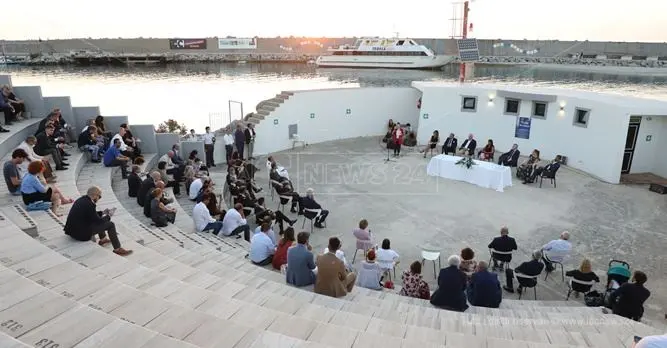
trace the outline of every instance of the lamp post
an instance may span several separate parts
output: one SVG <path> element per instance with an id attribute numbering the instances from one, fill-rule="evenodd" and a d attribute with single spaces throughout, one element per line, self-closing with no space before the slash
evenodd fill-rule
<path id="1" fill-rule="evenodd" d="M 463 9 L 462 32 L 462 39 L 467 39 L 468 25 L 468 24 L 469 1 L 465 1 L 464 4 Z M 460 64 L 460 73 L 459 80 L 462 84 L 465 80 L 466 67 L 465 62 L 461 61 Z"/>

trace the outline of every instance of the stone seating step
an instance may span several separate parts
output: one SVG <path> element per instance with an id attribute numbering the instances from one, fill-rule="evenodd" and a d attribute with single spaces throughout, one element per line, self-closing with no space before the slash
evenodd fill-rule
<path id="1" fill-rule="evenodd" d="M 2 213 L 21 229 L 25 233 L 32 237 L 37 237 L 38 233 L 38 228 L 36 223 L 28 214 L 21 204 L 14 204 L 10 206 L 6 206 L 1 209 Z"/>

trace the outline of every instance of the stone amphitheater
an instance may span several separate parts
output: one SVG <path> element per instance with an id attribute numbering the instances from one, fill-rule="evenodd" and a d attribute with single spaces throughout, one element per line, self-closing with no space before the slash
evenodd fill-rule
<path id="1" fill-rule="evenodd" d="M 79 197 L 92 184 L 100 186 L 105 194 L 98 208 L 114 207 L 118 209 L 113 218 L 124 247 L 135 250 L 129 257 L 120 257 L 94 243 L 75 242 L 63 234 L 64 219 L 49 212 L 26 212 L 20 200 L 9 195 L 4 184 L 0 190 L 0 346 L 54 348 L 79 347 L 378 347 L 524 347 L 546 348 L 567 347 L 630 347 L 634 335 L 642 336 L 665 333 L 649 325 L 602 313 L 599 308 L 584 307 L 581 302 L 505 298 L 498 309 L 472 307 L 464 313 L 435 309 L 427 301 L 400 296 L 394 291 L 374 291 L 357 287 L 344 298 L 332 298 L 314 294 L 311 290 L 289 287 L 280 273 L 253 265 L 245 257 L 248 247 L 243 241 L 194 232 L 187 200 L 175 200 L 178 211 L 176 223 L 164 228 L 153 228 L 128 194 L 118 171 L 90 162 L 84 154 L 72 149 L 69 171 L 60 172 L 57 185 L 70 197 Z M 12 132 L 0 134 L 0 156 L 7 160 L 13 148 L 34 132 L 44 112 L 63 100 L 50 97 L 37 98 L 34 93 L 26 105 L 33 117 L 8 127 Z M 160 156 L 161 143 L 170 145 L 179 138 L 162 139 L 153 133 L 154 140 L 144 136 L 146 168 L 154 166 Z M 99 109 L 69 106 L 68 116 L 85 119 L 99 113 Z M 224 182 L 223 172 L 217 171 L 211 174 L 218 183 Z"/>

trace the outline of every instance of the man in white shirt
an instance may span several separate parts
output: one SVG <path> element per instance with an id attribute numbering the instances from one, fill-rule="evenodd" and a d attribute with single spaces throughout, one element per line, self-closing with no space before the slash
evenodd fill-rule
<path id="1" fill-rule="evenodd" d="M 186 141 L 198 141 L 198 137 L 196 134 L 194 129 L 191 129 L 189 134 L 185 135 L 183 139 Z"/>
<path id="2" fill-rule="evenodd" d="M 250 248 L 249 257 L 253 264 L 261 266 L 271 265 L 276 248 L 276 246 L 268 234 L 271 231 L 269 223 L 263 223 L 259 233 L 254 234 L 250 242 Z"/>
<path id="3" fill-rule="evenodd" d="M 667 347 L 667 334 L 663 335 L 646 336 L 633 345 L 633 348 L 663 348 Z"/>
<path id="4" fill-rule="evenodd" d="M 218 234 L 223 227 L 223 223 L 214 219 L 211 215 L 207 207 L 209 200 L 206 198 L 199 203 L 194 206 L 193 211 L 193 217 L 195 228 L 198 232 L 210 231 L 211 229 L 213 234 Z"/>
<path id="5" fill-rule="evenodd" d="M 174 152 L 170 150 L 162 156 L 160 158 L 158 162 L 165 162 L 166 164 L 166 169 L 169 170 L 174 168 L 175 166 L 172 160 L 173 156 L 174 156 Z M 121 144 L 121 148 L 122 150 L 122 146 Z"/>
<path id="6" fill-rule="evenodd" d="M 270 239 L 272 240 L 273 244 L 277 246 L 278 243 L 275 236 L 275 232 L 273 230 L 270 222 L 263 222 L 261 225 L 257 226 L 253 232 L 253 235 L 255 235 L 262 232 L 262 231 L 264 224 L 268 225 L 269 230 L 266 232 Z M 252 236 L 251 239 L 252 241 Z"/>
<path id="7" fill-rule="evenodd" d="M 49 160 L 49 156 L 40 156 L 35 153 L 33 148 L 36 143 L 36 138 L 33 136 L 28 136 L 25 141 L 20 144 L 17 148 L 25 151 L 28 155 L 28 161 L 24 161 L 20 167 L 20 174 L 22 178 L 27 171 L 28 164 L 33 161 L 42 161 L 45 167 L 43 174 L 46 180 L 55 180 L 56 178 L 51 167 Z"/>
<path id="8" fill-rule="evenodd" d="M 190 200 L 196 201 L 205 182 L 206 182 L 210 179 L 206 176 L 202 176 L 202 177 L 196 179 L 191 183 L 190 188 L 188 194 Z"/>
<path id="9" fill-rule="evenodd" d="M 112 144 L 114 143 L 115 139 L 119 140 L 121 144 L 119 149 L 123 155 L 129 157 L 133 159 L 137 156 L 134 155 L 134 149 L 126 144 L 123 138 L 126 132 L 126 130 L 123 126 L 119 128 L 119 133 L 115 134 L 112 138 L 110 142 Z"/>
<path id="10" fill-rule="evenodd" d="M 561 239 L 553 240 L 546 244 L 542 247 L 543 255 L 543 259 L 547 272 L 552 272 L 554 268 L 551 261 L 562 263 L 569 255 L 572 249 L 572 245 L 569 241 L 570 235 L 568 231 L 563 231 L 560 236 Z"/>
<path id="11" fill-rule="evenodd" d="M 241 238 L 240 233 L 243 232 L 244 239 L 250 243 L 250 228 L 245 218 L 243 210 L 243 206 L 241 203 L 237 203 L 234 208 L 227 211 L 223 220 L 223 225 L 222 229 L 218 235 L 231 236 L 237 236 L 237 238 Z"/>
<path id="12" fill-rule="evenodd" d="M 225 146 L 226 156 L 226 160 L 228 164 L 231 160 L 234 148 L 234 139 L 231 133 L 231 131 L 226 131 L 223 137 L 223 139 Z"/>
<path id="13" fill-rule="evenodd" d="M 215 138 L 215 134 L 210 132 L 210 127 L 207 126 L 205 129 L 206 132 L 203 136 L 205 150 L 206 164 L 207 168 L 215 167 L 214 159 L 213 154 L 214 150 Z"/>

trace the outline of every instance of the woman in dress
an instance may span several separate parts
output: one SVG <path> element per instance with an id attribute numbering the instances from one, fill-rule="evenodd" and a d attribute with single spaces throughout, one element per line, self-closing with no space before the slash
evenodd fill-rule
<path id="1" fill-rule="evenodd" d="M 492 160 L 495 152 L 495 147 L 492 139 L 489 139 L 487 143 L 484 147 L 479 153 L 479 157 L 481 160 L 490 161 Z"/>
<path id="2" fill-rule="evenodd" d="M 395 158 L 400 156 L 401 145 L 403 144 L 404 138 L 404 132 L 400 125 L 395 125 L 394 128 L 392 132 L 392 140 L 394 147 L 394 154 Z"/>
<path id="3" fill-rule="evenodd" d="M 517 170 L 517 178 L 522 179 L 529 178 L 532 176 L 533 172 L 537 167 L 540 161 L 540 153 L 538 149 L 534 149 L 527 160 L 520 164 Z"/>
<path id="4" fill-rule="evenodd" d="M 421 273 L 422 269 L 422 265 L 419 261 L 415 261 L 410 265 L 410 269 L 405 271 L 402 275 L 403 286 L 399 293 L 400 295 L 405 296 L 423 299 L 430 299 L 430 290 L 428 285 L 423 279 Z"/>
<path id="5" fill-rule="evenodd" d="M 427 151 L 428 152 L 430 152 L 431 156 L 433 155 L 433 151 L 437 146 L 439 142 L 439 131 L 435 130 L 432 135 L 426 149 L 424 151 L 424 158 L 426 158 Z"/>

